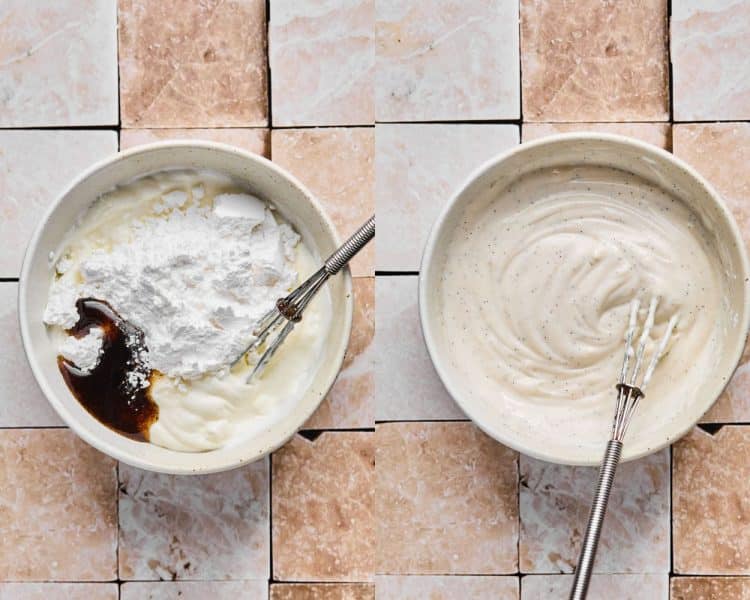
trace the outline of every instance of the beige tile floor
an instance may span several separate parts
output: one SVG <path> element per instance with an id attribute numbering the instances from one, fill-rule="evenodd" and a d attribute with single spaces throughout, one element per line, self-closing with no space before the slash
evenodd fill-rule
<path id="1" fill-rule="evenodd" d="M 283 600 L 452 600 L 458 598 L 525 600 L 565 598 L 595 471 L 544 464 L 501 447 L 465 421 L 437 379 L 422 343 L 416 307 L 416 277 L 423 243 L 433 219 L 455 187 L 483 160 L 517 144 L 552 133 L 585 129 L 625 133 L 667 149 L 696 166 L 723 194 L 750 244 L 750 122 L 750 1 L 448 0 L 301 0 L 164 0 L 9 0 L 0 5 L 0 522 L 0 597 L 4 600 L 266 599 Z M 357 305 L 349 354 L 333 391 L 302 433 L 270 459 L 230 473 L 187 479 L 151 474 L 110 461 L 65 430 L 34 384 L 20 346 L 15 300 L 20 263 L 28 236 L 54 196 L 83 168 L 104 156 L 148 141 L 195 137 L 229 143 L 264 155 L 287 167 L 318 196 L 344 234 L 378 207 L 378 241 L 352 264 Z M 595 600 L 744 600 L 750 597 L 750 357 L 749 351 L 721 399 L 692 432 L 672 448 L 621 469 L 590 597 Z"/>

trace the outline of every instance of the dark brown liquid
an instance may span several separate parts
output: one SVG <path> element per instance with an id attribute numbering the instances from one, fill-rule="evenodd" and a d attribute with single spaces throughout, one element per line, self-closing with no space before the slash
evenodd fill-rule
<path id="1" fill-rule="evenodd" d="M 145 367 L 139 359 L 139 352 L 145 350 L 144 336 L 142 332 L 125 321 L 105 302 L 90 298 L 78 300 L 76 305 L 80 316 L 79 321 L 67 333 L 78 338 L 85 337 L 93 326 L 103 329 L 103 347 L 96 368 L 85 374 L 74 365 L 58 355 L 58 366 L 69 389 L 90 414 L 105 425 L 132 438 L 147 441 L 150 426 L 158 419 L 158 407 L 150 397 L 150 386 L 145 388 L 132 384 L 128 373 L 136 372 L 150 381 L 158 374 Z"/>

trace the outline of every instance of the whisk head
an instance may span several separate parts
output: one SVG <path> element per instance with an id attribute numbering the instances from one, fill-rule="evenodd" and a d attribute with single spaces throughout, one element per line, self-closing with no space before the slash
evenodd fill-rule
<path id="1" fill-rule="evenodd" d="M 670 318 L 665 331 L 655 348 L 647 365 L 644 358 L 651 332 L 654 325 L 658 298 L 652 296 L 635 350 L 633 346 L 638 328 L 638 319 L 640 308 L 640 299 L 636 299 L 631 303 L 629 321 L 625 337 L 626 345 L 620 377 L 616 386 L 618 393 L 612 431 L 612 439 L 622 442 L 624 438 L 640 399 L 645 396 L 645 390 L 651 379 L 658 363 L 665 351 L 678 320 L 678 315 L 674 315 Z M 639 381 L 639 376 L 643 368 L 646 363 L 645 372 Z"/>

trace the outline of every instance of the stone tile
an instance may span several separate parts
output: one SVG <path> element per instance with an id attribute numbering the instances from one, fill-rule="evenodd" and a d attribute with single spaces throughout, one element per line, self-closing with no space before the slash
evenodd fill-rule
<path id="1" fill-rule="evenodd" d="M 325 432 L 312 442 L 298 435 L 273 455 L 272 529 L 274 578 L 283 581 L 367 581 L 372 579 L 375 542 L 374 497 L 374 434 L 370 432 Z"/>
<path id="2" fill-rule="evenodd" d="M 750 578 L 742 577 L 678 577 L 671 580 L 671 600 L 750 600 Z"/>
<path id="3" fill-rule="evenodd" d="M 304 427 L 310 429 L 368 428 L 374 426 L 375 382 L 374 359 L 376 354 L 374 341 L 375 327 L 375 278 L 357 278 L 353 279 L 354 299 L 354 310 L 351 337 L 342 369 L 332 389 L 324 401 Z"/>
<path id="4" fill-rule="evenodd" d="M 681 121 L 700 120 L 735 120 L 750 119 L 750 66 L 747 60 L 747 41 L 750 37 L 750 3 L 733 0 L 715 0 L 711 2 L 702 2 L 698 0 L 682 0 L 673 3 L 671 21 L 671 57 L 673 73 L 674 118 Z"/>
<path id="5" fill-rule="evenodd" d="M 17 306 L 18 283 L 12 282 L 0 282 L 0 427 L 46 426 L 63 424 L 38 387 L 28 364 L 21 342 Z"/>
<path id="6" fill-rule="evenodd" d="M 69 580 L 77 581 L 98 581 L 115 580 L 116 574 L 116 462 L 93 449 L 67 429 L 6 429 L 0 431 L 0 518 L 3 524 L 0 539 L 0 581 Z"/>
<path id="7" fill-rule="evenodd" d="M 375 600 L 375 585 L 363 583 L 332 583 L 306 584 L 275 584 L 271 586 L 270 600 Z M 380 593 L 378 590 L 378 599 Z"/>
<path id="8" fill-rule="evenodd" d="M 521 531 L 520 544 L 520 569 L 522 573 L 569 573 L 574 570 L 586 526 L 598 476 L 598 468 L 557 465 L 521 456 L 520 463 L 521 482 L 520 495 Z M 669 450 L 665 449 L 648 457 L 621 465 L 618 469 L 603 527 L 595 568 L 597 573 L 668 573 L 670 569 L 670 511 Z"/>
<path id="9" fill-rule="evenodd" d="M 166 140 L 203 140 L 228 144 L 270 158 L 270 133 L 268 129 L 256 128 L 223 128 L 221 129 L 125 129 L 120 132 L 120 149 L 124 150 L 134 146 Z"/>
<path id="10" fill-rule="evenodd" d="M 262 460 L 241 468 L 226 472 L 201 476 L 173 476 L 143 471 L 120 463 L 119 526 L 119 577 L 125 580 L 189 579 L 196 580 L 248 579 L 267 579 L 269 574 L 270 533 L 269 529 L 269 460 Z"/>
<path id="11" fill-rule="evenodd" d="M 376 126 L 376 202 L 379 227 L 376 264 L 379 270 L 418 270 L 426 240 L 435 220 L 452 195 L 474 170 L 487 160 L 517 145 L 519 140 L 518 126 L 512 125 L 461 124 L 393 124 Z"/>
<path id="12" fill-rule="evenodd" d="M 327 128 L 323 129 L 293 129 L 272 131 L 272 159 L 302 181 L 319 200 L 334 222 L 341 238 L 345 239 L 364 223 L 375 211 L 374 193 L 374 128 Z M 374 275 L 374 241 L 360 252 L 351 263 L 352 275 L 357 277 Z"/>
<path id="13" fill-rule="evenodd" d="M 244 581 L 199 581 L 177 582 L 127 582 L 121 585 L 120 600 L 204 600 L 208 599 L 215 600 L 265 600 L 268 595 L 268 584 L 266 580 L 259 581 L 248 580 Z"/>
<path id="14" fill-rule="evenodd" d="M 592 578 L 587 600 L 669 600 L 669 579 L 667 573 L 662 574 L 595 574 Z M 573 581 L 573 575 L 528 575 L 521 580 L 521 600 L 567 600 Z"/>
<path id="15" fill-rule="evenodd" d="M 430 359 L 423 339 L 418 311 L 418 277 L 405 276 L 376 277 L 376 323 L 375 346 L 378 350 L 375 361 L 375 416 L 377 421 L 391 421 L 461 419 L 467 418 L 446 390 L 438 376 Z"/>
<path id="16" fill-rule="evenodd" d="M 673 504 L 673 571 L 680 574 L 697 574 L 750 575 L 750 469 L 746 458 L 750 453 L 750 427 L 738 426 L 725 426 L 713 435 L 696 428 L 673 446 L 672 498 Z"/>
<path id="17" fill-rule="evenodd" d="M 750 160 L 750 123 L 715 123 L 710 124 L 678 124 L 673 126 L 673 139 L 674 153 L 692 165 L 714 185 L 729 207 L 738 223 L 746 243 L 750 247 L 750 175 L 746 167 Z M 741 363 L 721 397 L 707 414 L 701 419 L 705 422 L 750 422 L 750 348 L 746 347 Z"/>
<path id="18" fill-rule="evenodd" d="M 118 600 L 118 587 L 116 583 L 0 583 L 0 600 Z"/>
<path id="19" fill-rule="evenodd" d="M 410 121 L 488 119 L 513 119 L 519 117 L 519 94 L 518 3 L 514 0 L 434 0 L 406 3 L 395 0 L 380 0 L 376 3 L 377 35 L 375 87 L 376 91 L 376 113 L 379 121 Z"/>
<path id="20" fill-rule="evenodd" d="M 4 0 L 2 8 L 2 41 L 0 45 L 0 127 L 114 125 L 118 123 L 117 57 L 116 38 L 117 25 L 116 4 L 110 0 L 65 0 L 54 2 L 29 2 L 25 0 Z"/>
<path id="21" fill-rule="evenodd" d="M 518 563 L 518 454 L 492 440 L 470 423 L 390 423 L 376 426 L 376 510 L 378 527 L 377 572 L 385 574 L 504 574 L 516 572 Z"/>
<path id="22" fill-rule="evenodd" d="M 522 127 L 522 141 L 526 142 L 559 133 L 578 132 L 601 132 L 629 136 L 667 150 L 671 148 L 670 124 L 666 123 L 524 123 Z"/>
<path id="23" fill-rule="evenodd" d="M 317 1 L 313 0 L 275 0 L 270 5 L 269 48 L 274 126 L 313 125 L 346 125 L 369 124 L 374 122 L 374 91 L 373 86 L 375 57 L 374 36 L 374 0 Z"/>
<path id="24" fill-rule="evenodd" d="M 667 30 L 667 0 L 628 0 L 612 3 L 604 3 L 597 0 L 583 0 L 576 2 L 574 10 L 565 0 L 521 0 L 521 51 L 523 114 L 526 121 L 667 121 L 669 117 Z"/>
<path id="25" fill-rule="evenodd" d="M 117 137 L 115 131 L 53 130 L 33 131 L 0 131 L 0 237 L 3 241 L 3 251 L 0 255 L 0 277 L 18 277 L 24 253 L 31 234 L 45 211 L 55 198 L 81 170 L 117 151 Z"/>
<path id="26" fill-rule="evenodd" d="M 469 598 L 473 600 L 519 600 L 519 583 L 517 577 L 477 576 L 378 576 L 376 580 L 377 600 L 454 600 L 458 598 Z"/>
<path id="27" fill-rule="evenodd" d="M 124 127 L 235 127 L 268 125 L 268 119 L 265 0 L 237 0 L 233 2 L 214 0 L 193 3 L 174 0 L 151 2 L 144 0 L 119 0 L 119 57 L 121 121 Z"/>

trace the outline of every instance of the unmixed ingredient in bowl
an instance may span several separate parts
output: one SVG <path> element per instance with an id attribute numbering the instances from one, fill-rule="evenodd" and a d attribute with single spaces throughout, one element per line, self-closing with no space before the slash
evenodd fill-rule
<path id="1" fill-rule="evenodd" d="M 637 430 L 658 426 L 698 393 L 703 372 L 715 365 L 722 340 L 721 320 L 725 275 L 714 239 L 696 214 L 677 198 L 632 174 L 600 166 L 534 171 L 467 208 L 449 244 L 439 291 L 443 330 L 452 347 L 451 366 L 467 379 L 467 389 L 503 415 L 510 427 L 569 440 L 580 447 L 600 447 L 611 424 L 614 390 L 621 364 L 623 339 L 632 300 L 639 297 L 645 311 L 652 293 L 660 297 L 652 339 L 658 340 L 674 314 L 680 315 L 670 349 L 649 389 L 649 400 L 639 409 Z M 667 403 L 668 395 L 670 411 L 659 411 L 659 404 Z"/>
<path id="2" fill-rule="evenodd" d="M 129 406 L 134 423 L 143 398 L 153 403 L 157 409 L 141 434 L 155 444 L 179 450 L 209 450 L 254 434 L 296 401 L 305 392 L 316 369 L 330 319 L 330 301 L 325 290 L 311 305 L 283 351 L 289 360 L 278 360 L 252 386 L 246 386 L 247 362 L 230 369 L 231 363 L 248 343 L 261 316 L 314 269 L 315 261 L 297 233 L 267 204 L 249 193 L 241 184 L 222 174 L 206 171 L 165 171 L 130 182 L 99 198 L 80 218 L 53 258 L 55 273 L 43 319 L 59 347 L 60 367 L 71 390 L 97 418 L 124 433 L 135 433 L 110 417 L 129 407 L 106 407 L 109 417 L 104 418 L 100 399 L 90 399 L 102 385 L 116 391 L 122 383 L 121 397 L 140 399 Z M 92 325 L 84 311 L 109 307 L 111 319 Z M 117 370 L 130 352 L 141 362 L 126 365 L 123 374 Z M 104 364 L 116 380 L 101 383 Z M 112 331 L 121 329 L 128 333 L 118 338 L 124 346 L 110 337 Z M 116 402 L 117 391 L 109 397 Z"/>

